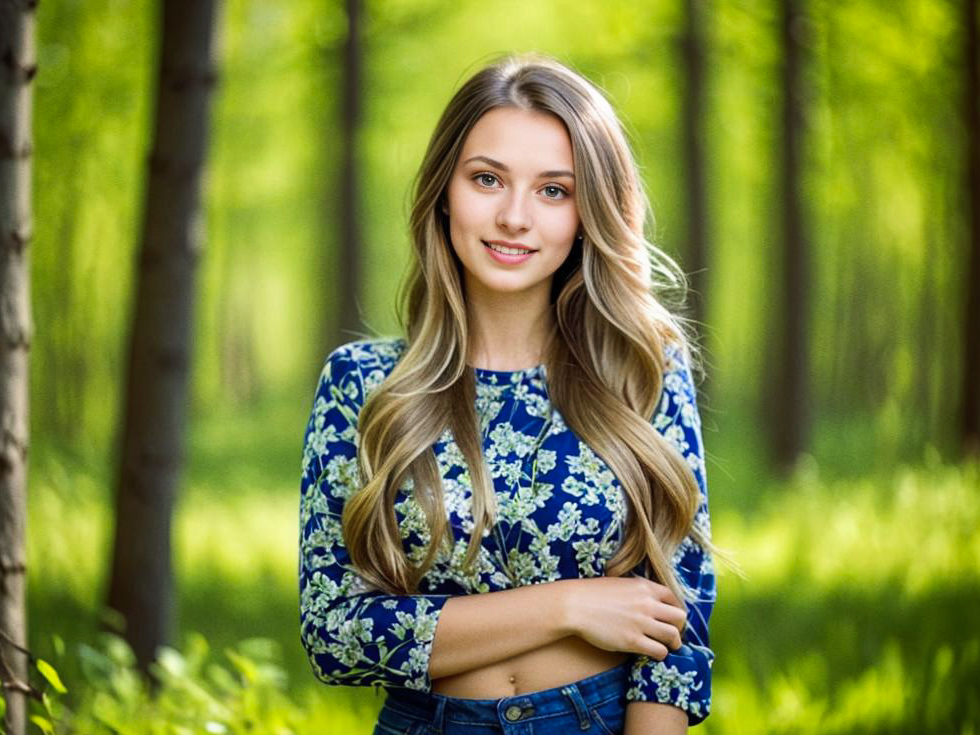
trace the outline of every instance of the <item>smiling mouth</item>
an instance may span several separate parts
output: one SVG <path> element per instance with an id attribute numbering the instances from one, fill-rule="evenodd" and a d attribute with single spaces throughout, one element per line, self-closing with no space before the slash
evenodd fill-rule
<path id="1" fill-rule="evenodd" d="M 536 251 L 529 248 L 505 246 L 500 244 L 483 241 L 483 244 L 487 247 L 499 253 L 509 255 L 525 255 Z"/>

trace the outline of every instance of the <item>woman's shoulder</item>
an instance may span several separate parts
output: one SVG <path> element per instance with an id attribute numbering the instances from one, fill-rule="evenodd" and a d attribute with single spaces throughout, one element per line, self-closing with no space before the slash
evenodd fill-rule
<path id="1" fill-rule="evenodd" d="M 358 339 L 336 347 L 327 357 L 323 369 L 323 377 L 332 384 L 345 386 L 351 397 L 360 402 L 389 375 L 405 350 L 406 340 L 401 337 L 375 337 Z"/>
<path id="2" fill-rule="evenodd" d="M 335 363 L 340 367 L 364 369 L 370 369 L 376 367 L 391 369 L 404 352 L 406 341 L 403 337 L 375 337 L 360 339 L 343 344 L 335 348 L 327 357 L 327 363 Z"/>

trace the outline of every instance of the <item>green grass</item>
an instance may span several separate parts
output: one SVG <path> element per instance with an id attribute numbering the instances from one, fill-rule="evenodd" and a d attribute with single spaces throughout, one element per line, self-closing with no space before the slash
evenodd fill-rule
<path id="1" fill-rule="evenodd" d="M 890 479 L 822 482 L 815 478 L 800 478 L 769 499 L 754 521 L 746 521 L 732 510 L 719 515 L 715 525 L 718 542 L 734 551 L 748 578 L 722 575 L 712 630 L 718 657 L 715 673 L 715 710 L 705 731 L 715 733 L 972 733 L 980 726 L 980 512 L 980 481 L 976 465 L 966 468 L 899 469 Z"/>
<path id="2" fill-rule="evenodd" d="M 804 463 L 794 479 L 781 484 L 767 478 L 750 452 L 726 449 L 727 467 L 709 465 L 715 541 L 734 555 L 746 577 L 722 569 L 711 633 L 716 654 L 713 713 L 701 731 L 711 733 L 973 733 L 980 728 L 980 469 L 942 464 L 932 452 L 923 464 L 864 476 L 825 475 L 815 462 Z M 193 659 L 205 639 L 210 664 L 184 676 L 228 712 L 249 712 L 269 732 L 368 733 L 382 698 L 370 689 L 327 688 L 314 680 L 298 640 L 297 583 L 297 504 L 299 451 L 282 438 L 270 445 L 263 436 L 279 423 L 272 414 L 223 434 L 214 427 L 228 417 L 200 429 L 192 436 L 188 482 L 177 511 L 175 539 L 179 591 L 179 649 Z M 211 711 L 178 704 L 188 695 L 165 690 L 159 699 L 110 697 L 86 679 L 78 644 L 95 642 L 111 521 L 105 470 L 98 462 L 47 451 L 34 454 L 29 509 L 29 607 L 31 647 L 56 663 L 69 689 L 69 705 L 84 715 L 100 707 L 123 713 L 135 732 L 156 732 L 149 723 L 174 718 L 185 726 L 190 713 Z M 269 665 L 283 675 L 252 682 L 224 652 L 253 637 L 275 642 Z M 224 665 L 233 680 L 251 685 L 249 697 L 226 684 L 230 676 L 213 673 Z M 67 641 L 67 653 L 58 656 L 53 635 Z M 740 492 L 758 477 L 743 508 Z M 237 731 L 230 715 L 223 726 Z"/>

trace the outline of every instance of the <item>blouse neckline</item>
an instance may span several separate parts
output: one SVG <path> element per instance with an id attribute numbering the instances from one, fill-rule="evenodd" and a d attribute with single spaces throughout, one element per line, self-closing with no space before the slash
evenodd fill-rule
<path id="1" fill-rule="evenodd" d="M 546 371 L 545 364 L 541 363 L 525 369 L 507 371 L 501 370 L 495 370 L 470 366 L 478 383 L 496 386 L 502 386 L 521 383 L 532 379 L 545 377 Z"/>

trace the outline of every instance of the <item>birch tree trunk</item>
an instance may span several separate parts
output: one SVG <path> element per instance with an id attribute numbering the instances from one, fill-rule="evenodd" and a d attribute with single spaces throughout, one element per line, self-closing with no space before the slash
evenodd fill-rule
<path id="1" fill-rule="evenodd" d="M 171 640 L 174 600 L 171 542 L 171 521 L 183 457 L 196 269 L 201 247 L 201 176 L 206 153 L 210 99 L 216 77 L 212 55 L 212 39 L 217 0 L 164 0 L 162 7 L 162 36 L 157 83 L 155 123 L 136 280 L 135 307 L 131 326 L 116 483 L 115 525 L 108 604 L 126 620 L 125 636 L 144 672 L 159 646 Z"/>
<path id="2" fill-rule="evenodd" d="M 31 207 L 32 121 L 32 83 L 36 73 L 35 28 L 36 0 L 0 0 L 0 634 L 0 675 L 6 707 L 4 729 L 11 735 L 26 733 L 26 698 L 20 688 L 27 684 L 28 658 L 18 647 L 26 648 L 26 555 L 25 546 L 28 436 L 29 426 L 28 357 L 33 331 L 30 310 L 28 247 L 34 237 Z"/>

